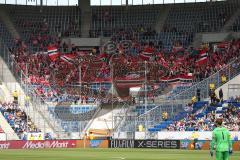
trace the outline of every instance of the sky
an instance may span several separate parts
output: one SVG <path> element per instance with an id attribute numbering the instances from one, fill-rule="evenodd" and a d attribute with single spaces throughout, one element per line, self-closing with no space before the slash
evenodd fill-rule
<path id="1" fill-rule="evenodd" d="M 130 5 L 149 4 L 163 4 L 163 2 L 166 3 L 175 3 L 193 2 L 197 1 L 198 2 L 205 2 L 210 0 L 128 0 L 128 2 Z M 38 5 L 40 4 L 40 0 L 0 0 L 0 3 L 6 4 L 10 4 L 33 5 Z M 124 5 L 126 4 L 126 0 L 91 0 L 91 5 Z M 43 0 L 43 4 L 46 5 L 76 5 L 78 2 L 78 0 Z M 217 0 L 219 1 L 221 0 Z"/>

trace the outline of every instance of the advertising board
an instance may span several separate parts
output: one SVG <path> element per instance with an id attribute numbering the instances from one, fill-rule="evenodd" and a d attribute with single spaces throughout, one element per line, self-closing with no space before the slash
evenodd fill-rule
<path id="1" fill-rule="evenodd" d="M 76 140 L 51 140 L 33 141 L 24 141 L 18 140 L 20 141 L 0 141 L 0 149 L 35 149 L 52 148 L 76 148 Z"/>
<path id="2" fill-rule="evenodd" d="M 180 147 L 180 141 L 178 140 L 125 140 L 121 139 L 117 140 L 116 139 L 114 140 L 110 140 L 109 143 L 109 148 L 150 148 L 167 149 L 179 149 Z"/>

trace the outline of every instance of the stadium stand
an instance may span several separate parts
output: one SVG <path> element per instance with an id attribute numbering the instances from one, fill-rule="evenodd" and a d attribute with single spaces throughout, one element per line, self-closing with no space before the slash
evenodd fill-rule
<path id="1" fill-rule="evenodd" d="M 41 131 L 37 129 L 37 128 L 31 120 L 21 108 L 19 108 L 18 104 L 14 103 L 1 102 L 0 107 L 1 112 L 4 116 L 7 121 L 17 134 L 21 140 L 22 139 L 23 139 L 25 135 L 25 133 L 29 133 L 34 132 L 34 133 L 38 132 L 42 132 Z"/>
<path id="2" fill-rule="evenodd" d="M 240 16 L 238 16 L 233 25 L 231 28 L 232 30 L 236 32 L 239 31 L 240 31 Z"/>
<path id="3" fill-rule="evenodd" d="M 46 50 L 48 45 L 51 43 L 59 45 L 61 36 L 62 37 L 80 36 L 80 28 L 81 12 L 79 8 L 75 7 L 40 7 L 12 6 L 8 6 L 9 13 L 12 18 L 14 24 L 16 25 L 17 29 L 21 35 L 22 40 L 34 51 L 41 51 Z"/>
<path id="4" fill-rule="evenodd" d="M 73 132 L 77 132 L 83 130 L 88 121 L 92 118 L 93 115 L 96 111 L 96 107 L 95 105 L 75 106 L 69 105 L 71 106 L 66 105 L 64 106 L 49 106 L 48 109 L 50 112 L 52 116 L 53 116 L 60 121 L 61 125 L 65 131 L 70 133 Z"/>
<path id="5" fill-rule="evenodd" d="M 224 118 L 225 125 L 232 131 L 239 131 L 239 123 L 238 119 L 240 114 L 239 113 L 239 104 L 235 102 L 233 102 L 229 103 L 229 107 L 227 104 L 227 107 L 221 107 L 226 105 L 224 104 L 218 104 L 219 107 L 208 105 L 208 102 L 198 102 L 193 105 L 193 112 L 181 112 L 173 119 L 168 120 L 154 126 L 154 128 L 147 129 L 151 132 L 168 130 L 169 131 L 210 131 L 214 129 L 215 119 L 215 117 L 220 117 Z"/>
<path id="6" fill-rule="evenodd" d="M 185 56 L 181 54 L 183 53 L 179 51 L 177 56 L 173 54 L 168 55 L 152 51 L 151 56 L 147 57 L 150 70 L 149 75 L 148 75 L 153 82 L 164 80 L 168 80 L 168 81 L 180 78 L 182 79 L 186 79 L 190 78 L 190 80 L 199 81 L 205 78 L 219 70 L 238 55 L 238 50 L 234 50 L 234 47 L 239 47 L 238 45 L 239 41 L 235 41 L 231 42 L 222 42 L 227 46 L 214 52 L 208 49 L 192 49 L 189 51 L 184 51 Z M 62 93 L 52 85 L 57 83 L 59 87 L 68 84 L 73 84 L 79 81 L 79 68 L 61 59 L 57 59 L 56 62 L 50 61 L 48 54 L 32 54 L 27 56 L 18 51 L 24 48 L 23 43 L 18 41 L 16 45 L 20 47 L 18 49 L 11 50 L 11 55 L 21 68 L 26 71 L 26 64 L 28 64 L 27 69 L 30 81 L 35 87 L 36 91 L 39 95 L 53 95 L 52 91 Z M 74 51 L 74 57 L 78 59 L 83 58 L 86 60 L 84 65 L 89 67 L 84 67 L 81 73 L 82 81 L 89 82 L 93 82 L 102 81 L 109 82 L 111 78 L 110 72 L 109 57 L 107 57 L 107 62 L 103 61 L 101 57 L 105 54 L 101 54 L 97 56 L 90 56 L 85 53 L 84 55 L 80 56 Z M 125 57 L 121 55 L 112 59 L 113 68 L 117 68 L 113 74 L 114 78 L 121 80 L 127 75 L 135 70 L 140 70 L 146 59 L 145 52 L 143 51 L 154 50 L 154 47 L 145 44 L 141 47 L 145 47 L 144 49 L 137 52 L 137 57 L 129 55 Z M 200 66 L 204 65 L 197 60 L 204 54 L 208 54 L 204 63 L 208 64 L 207 70 Z M 134 78 L 134 74 L 130 74 L 126 80 L 130 80 Z M 156 71 L 158 67 L 167 68 L 163 73 L 163 69 Z M 51 90 L 45 88 L 50 85 L 52 86 Z M 82 65 L 77 62 L 72 62 L 78 65 Z M 67 87 L 64 91 L 62 87 L 63 92 L 69 90 Z M 91 63 L 86 63 L 88 59 Z M 126 63 L 127 58 L 130 62 Z M 38 70 L 34 69 L 39 66 Z M 121 61 L 123 63 L 115 63 Z M 191 72 L 191 76 L 187 75 Z M 143 76 L 142 74 L 135 76 Z M 45 90 L 49 91 L 46 94 Z M 95 93 L 92 90 L 90 93 Z M 95 65 L 97 61 L 99 64 Z M 230 53 L 228 49 L 231 49 Z M 176 64 L 174 66 L 172 62 Z M 220 61 L 215 61 L 217 59 Z M 224 58 L 222 55 L 223 52 Z M 84 91 L 83 87 L 82 91 Z"/>
<path id="7" fill-rule="evenodd" d="M 137 31 L 143 32 L 147 30 L 152 31 L 152 28 L 156 21 L 157 16 L 161 13 L 160 8 L 157 6 L 149 6 L 145 5 L 147 6 L 129 6 L 128 8 L 122 7 L 92 7 L 92 24 L 90 32 L 91 37 L 97 37 L 101 35 L 105 36 L 110 37 L 116 33 L 117 31 L 122 29 L 125 30 Z"/>
<path id="8" fill-rule="evenodd" d="M 233 3 L 229 3 L 226 1 L 227 2 L 209 3 L 194 3 L 185 5 L 182 4 L 173 6 L 167 19 L 165 25 L 164 31 L 186 32 L 194 33 L 201 32 L 215 32 L 219 31 L 223 27 L 226 22 L 236 10 L 239 7 Z"/>
<path id="9" fill-rule="evenodd" d="M 189 86 L 173 86 L 167 96 L 168 100 L 195 84 L 214 74 L 239 57 L 240 40 L 230 40 L 217 43 L 215 48 L 211 46 L 202 46 L 198 48 L 191 47 L 195 34 L 201 32 L 219 32 L 238 8 L 235 4 L 225 1 L 213 3 L 199 3 L 172 5 L 161 32 L 157 34 L 154 28 L 158 17 L 161 13 L 162 5 L 151 6 L 107 7 L 92 7 L 92 23 L 89 33 L 89 37 L 110 37 L 110 45 L 115 46 L 109 54 L 103 45 L 99 49 L 95 48 L 91 51 L 81 51 L 73 45 L 69 46 L 61 42 L 63 37 L 80 37 L 81 11 L 78 7 L 44 7 L 6 5 L 6 13 L 10 15 L 12 21 L 20 34 L 21 38 L 13 37 L 4 23 L 0 20 L 0 32 L 1 38 L 9 49 L 11 66 L 15 67 L 15 77 L 21 69 L 26 77 L 22 77 L 21 81 L 26 83 L 32 93 L 36 93 L 44 102 L 57 104 L 57 106 L 47 106 L 51 116 L 58 120 L 65 132 L 76 132 L 84 128 L 96 111 L 96 107 L 88 107 L 84 105 L 93 105 L 112 102 L 113 98 L 131 101 L 131 97 L 121 97 L 110 92 L 110 88 L 114 87 L 120 90 L 125 87 L 142 86 L 147 81 L 151 88 L 146 96 L 152 97 L 152 103 L 160 95 L 155 90 L 161 90 L 161 94 L 165 93 L 164 89 L 176 82 L 188 82 Z M 175 115 L 171 115 L 168 120 L 156 125 L 148 131 L 157 131 L 165 129 L 172 130 L 211 130 L 213 121 L 209 122 L 214 115 L 216 109 L 204 102 L 197 102 L 193 107 L 192 114 L 180 110 L 183 104 L 172 107 L 166 105 L 161 108 L 168 113 L 170 109 Z M 4 110 L 2 111 L 9 123 L 19 135 L 26 130 L 31 131 L 38 131 L 33 124 L 26 124 L 27 115 L 15 105 L 13 111 Z M 152 109 L 157 105 L 147 105 L 147 107 L 137 104 L 135 112 L 139 116 Z M 222 109 L 224 114 L 237 114 L 236 107 Z M 239 31 L 239 16 L 233 24 L 233 31 Z M 25 116 L 20 122 L 15 121 L 18 114 Z M 71 104 L 83 105 L 71 108 Z M 146 95 L 139 94 L 140 99 Z M 190 119 L 194 123 L 188 124 Z M 161 115 L 161 111 L 155 113 Z M 144 71 L 147 70 L 146 77 Z M 233 117 L 230 121 L 237 118 Z"/>

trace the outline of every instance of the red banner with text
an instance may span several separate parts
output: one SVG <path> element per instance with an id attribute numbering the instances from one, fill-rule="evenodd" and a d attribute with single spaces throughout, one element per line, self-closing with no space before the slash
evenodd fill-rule
<path id="1" fill-rule="evenodd" d="M 40 141 L 0 141 L 0 150 L 3 149 L 34 149 L 51 148 L 76 148 L 77 141 L 75 140 L 42 140 Z"/>

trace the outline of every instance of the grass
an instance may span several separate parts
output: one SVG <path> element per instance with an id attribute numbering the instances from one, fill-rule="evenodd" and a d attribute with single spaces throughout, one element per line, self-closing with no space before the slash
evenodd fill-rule
<path id="1" fill-rule="evenodd" d="M 210 158 L 209 151 L 199 151 L 177 150 L 170 150 L 148 149 L 43 149 L 39 150 L 0 150 L 0 159 L 3 160 L 212 160 L 216 158 Z M 230 158 L 230 160 L 240 160 L 240 152 L 235 152 Z"/>

